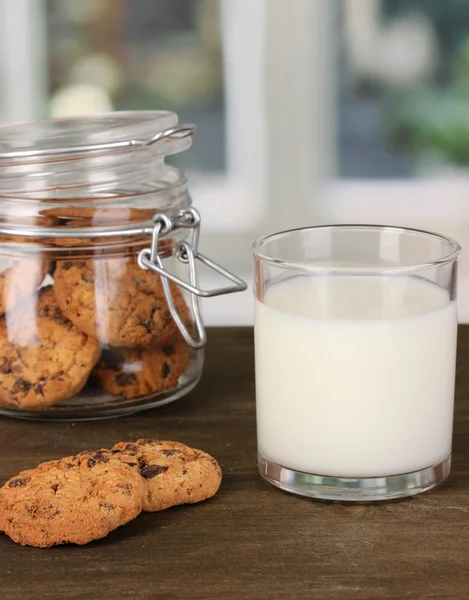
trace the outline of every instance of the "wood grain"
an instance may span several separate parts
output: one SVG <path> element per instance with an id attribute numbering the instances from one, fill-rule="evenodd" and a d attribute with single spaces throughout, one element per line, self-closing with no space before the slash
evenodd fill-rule
<path id="1" fill-rule="evenodd" d="M 272 599 L 306 598 L 367 600 L 394 599 L 463 599 L 469 597 L 469 328 L 460 328 L 453 471 L 447 483 L 435 491 L 408 500 L 376 505 L 343 505 L 296 498 L 268 486 L 257 476 L 256 463 L 253 348 L 252 329 L 211 329 L 203 382 L 186 398 L 170 406 L 125 418 L 103 421 L 62 424 L 0 420 L 0 484 L 20 470 L 49 459 L 140 437 L 154 437 L 178 440 L 211 452 L 220 462 L 224 472 L 223 487 L 214 499 L 198 505 L 174 508 L 158 514 L 146 514 L 102 540 L 83 547 L 68 546 L 45 550 L 22 548 L 0 534 L 0 600 L 51 599 L 192 599 L 197 600 L 233 598 Z"/>

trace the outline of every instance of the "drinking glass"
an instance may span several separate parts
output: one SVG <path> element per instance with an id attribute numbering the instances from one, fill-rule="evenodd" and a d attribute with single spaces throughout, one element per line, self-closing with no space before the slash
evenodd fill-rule
<path id="1" fill-rule="evenodd" d="M 349 501 L 371 501 L 410 496 L 430 489 L 444 480 L 450 473 L 457 331 L 456 282 L 460 245 L 453 240 L 431 232 L 384 226 L 341 225 L 305 228 L 277 233 L 258 240 L 253 246 L 255 281 L 255 349 L 258 462 L 261 475 L 270 483 L 289 492 L 316 498 Z"/>

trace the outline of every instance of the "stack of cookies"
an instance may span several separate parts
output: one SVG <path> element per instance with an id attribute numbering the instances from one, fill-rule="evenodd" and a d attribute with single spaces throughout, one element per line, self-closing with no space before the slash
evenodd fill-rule
<path id="1" fill-rule="evenodd" d="M 22 545 L 45 547 L 68 543 L 83 544 L 103 537 L 113 530 L 135 518 L 143 511 L 150 512 L 159 511 L 176 505 L 200 502 L 214 495 L 221 484 L 221 470 L 216 460 L 206 453 L 175 442 L 141 439 L 134 443 L 119 442 L 110 450 L 104 449 L 94 452 L 83 452 L 77 455 L 43 463 L 34 469 L 21 472 L 0 487 L 0 529 L 16 542 Z"/>
<path id="2" fill-rule="evenodd" d="M 107 256 L 97 254 L 92 258 L 59 258 L 52 266 L 46 261 L 26 259 L 19 266 L 6 270 L 0 278 L 0 404 L 22 409 L 42 408 L 72 398 L 87 385 L 100 388 L 110 395 L 127 399 L 145 398 L 176 387 L 190 360 L 190 351 L 179 332 L 169 310 L 160 277 L 155 273 L 140 269 L 135 254 Z M 184 321 L 189 321 L 189 311 L 178 287 L 170 284 L 176 308 Z M 47 271 L 51 273 L 54 284 L 36 291 Z"/>
<path id="3" fill-rule="evenodd" d="M 148 396 L 175 387 L 189 364 L 190 350 L 180 334 L 168 306 L 160 277 L 151 271 L 142 270 L 134 257 L 115 257 L 73 261 L 67 260 L 58 262 L 54 272 L 54 294 L 61 311 L 80 331 L 99 342 L 103 354 L 92 372 L 92 381 L 113 396 L 122 396 L 128 399 Z M 187 321 L 189 312 L 179 288 L 171 283 L 171 290 L 176 307 L 182 318 Z"/>

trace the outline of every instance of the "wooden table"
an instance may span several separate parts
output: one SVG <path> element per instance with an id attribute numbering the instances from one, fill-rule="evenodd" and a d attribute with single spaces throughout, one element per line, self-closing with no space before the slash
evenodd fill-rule
<path id="1" fill-rule="evenodd" d="M 464 599 L 469 597 L 469 329 L 463 327 L 460 332 L 453 470 L 448 482 L 437 490 L 411 499 L 378 505 L 344 505 L 299 499 L 271 487 L 262 481 L 256 471 L 253 346 L 252 329 L 219 329 L 210 331 L 205 372 L 200 386 L 186 398 L 167 407 L 124 418 L 104 421 L 62 424 L 0 420 L 0 483 L 18 471 L 48 459 L 141 437 L 173 438 L 206 450 L 219 459 L 225 475 L 220 492 L 211 500 L 198 505 L 179 507 L 155 514 L 145 514 L 101 540 L 82 547 L 68 546 L 45 550 L 22 548 L 0 534 L 0 600 L 51 599 L 195 599 L 236 599 L 305 598 L 367 600 L 392 599 Z"/>

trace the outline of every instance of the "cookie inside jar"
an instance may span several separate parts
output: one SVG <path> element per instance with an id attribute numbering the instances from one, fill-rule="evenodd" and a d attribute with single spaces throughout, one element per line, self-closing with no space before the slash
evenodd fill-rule
<path id="1" fill-rule="evenodd" d="M 142 267 L 138 255 L 152 246 L 153 216 L 162 214 L 172 217 L 191 206 L 185 175 L 164 163 L 167 155 L 189 147 L 191 130 L 178 125 L 177 116 L 164 110 L 141 113 L 119 113 L 93 118 L 66 119 L 27 125 L 0 127 L 0 219 L 0 414 L 24 418 L 81 419 L 114 416 L 167 404 L 191 391 L 201 377 L 204 350 L 191 348 L 181 332 L 178 319 L 190 333 L 194 327 L 193 303 L 181 287 L 170 281 L 165 290 L 160 274 Z M 167 271 L 187 280 L 187 266 L 175 256 L 178 247 L 191 233 L 183 227 L 158 239 L 157 255 Z M 138 142 L 156 130 L 151 146 Z M 159 142 L 158 131 L 172 133 Z M 172 132 L 184 131 L 180 138 Z"/>

